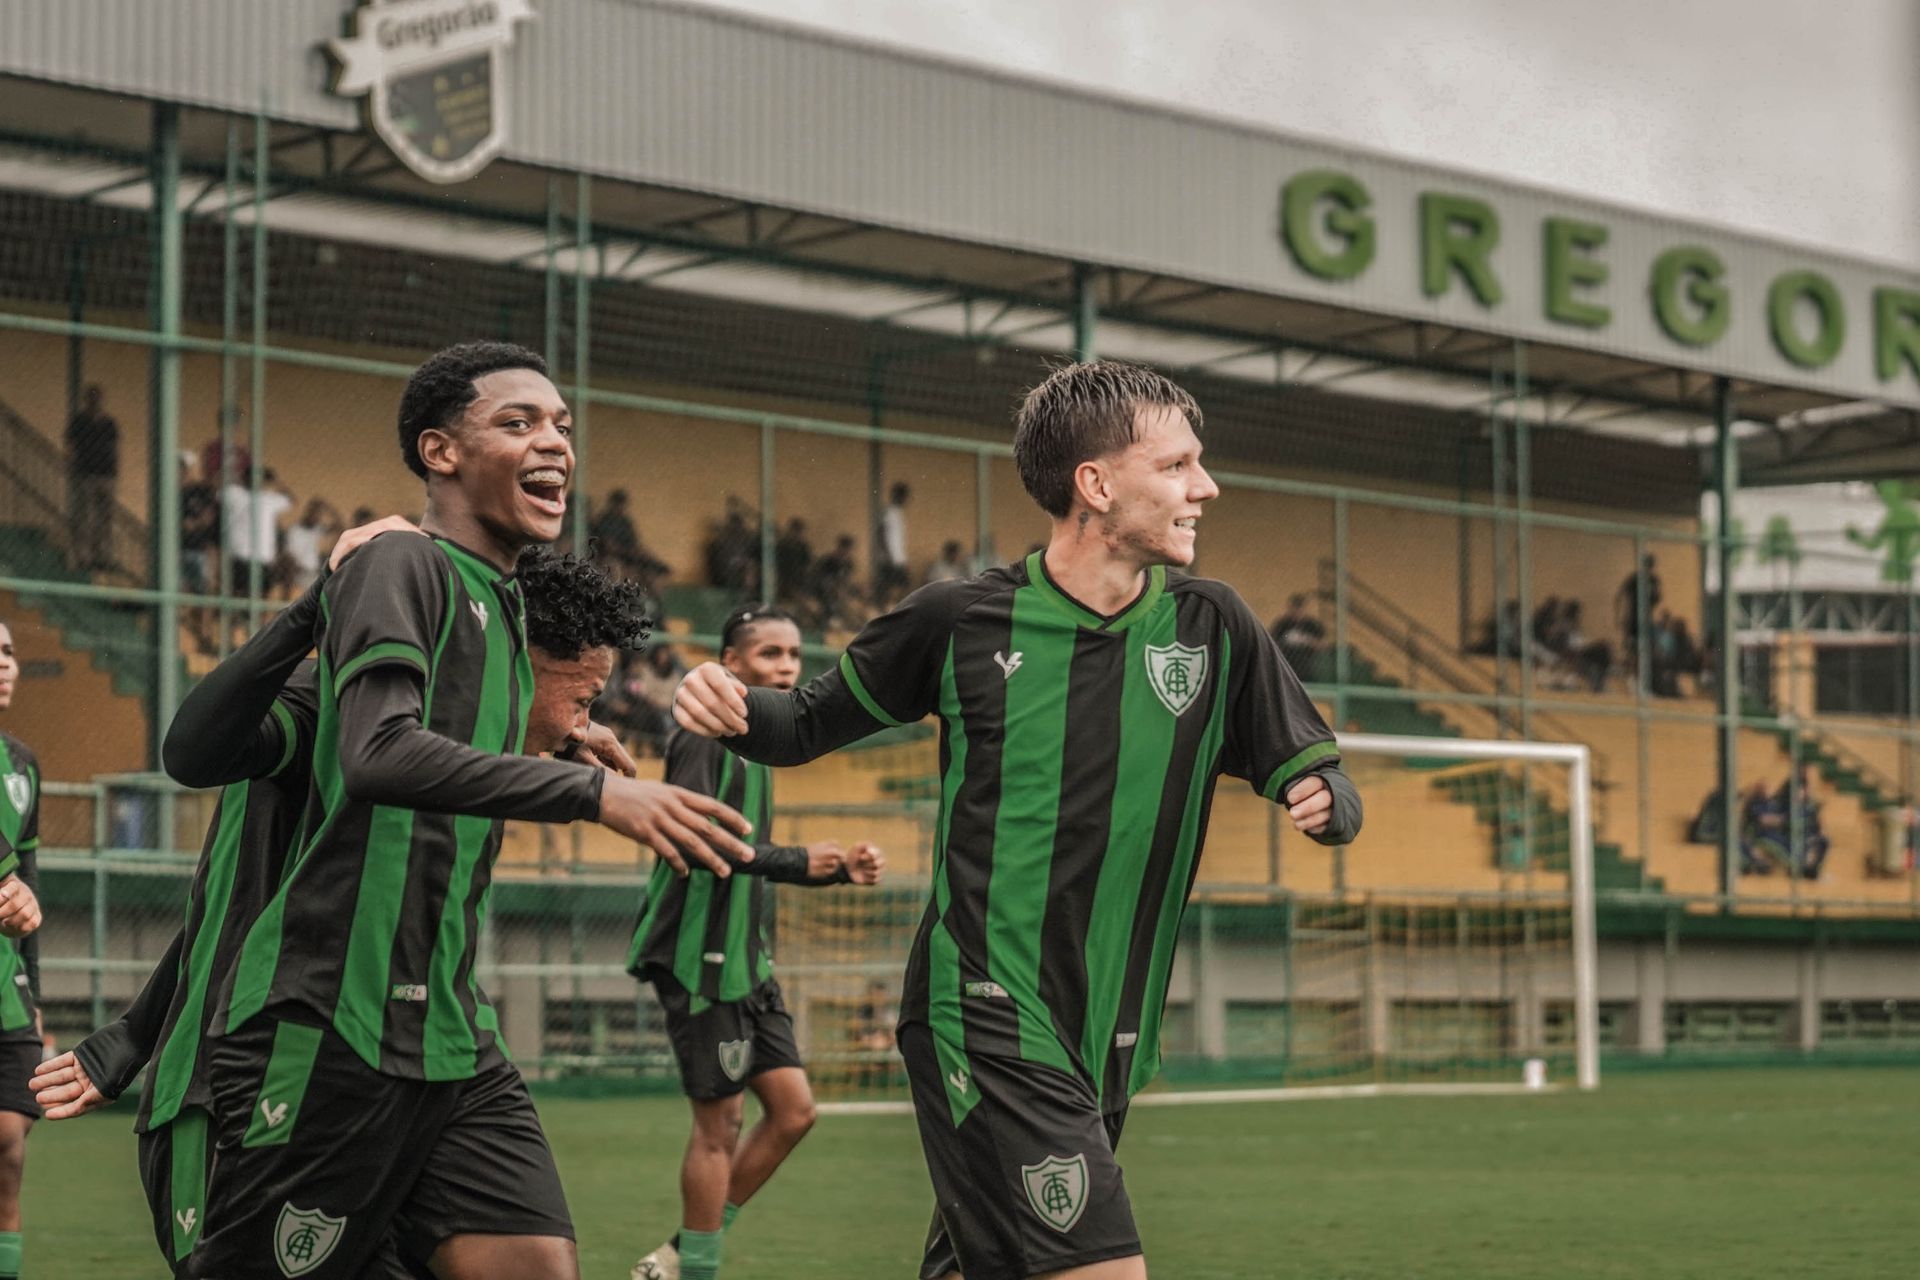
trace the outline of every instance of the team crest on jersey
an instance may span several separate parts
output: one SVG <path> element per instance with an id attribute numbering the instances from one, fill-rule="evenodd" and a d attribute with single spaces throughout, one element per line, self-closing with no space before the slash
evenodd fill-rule
<path id="1" fill-rule="evenodd" d="M 322 1265 L 340 1241 L 346 1221 L 345 1217 L 333 1218 L 317 1210 L 296 1209 L 290 1201 L 284 1204 L 277 1221 L 274 1236 L 275 1258 L 282 1272 L 290 1280 L 313 1271 Z"/>
<path id="2" fill-rule="evenodd" d="M 1177 643 L 1164 646 L 1146 646 L 1145 653 L 1149 682 L 1154 692 L 1173 715 L 1178 717 L 1196 701 L 1205 683 L 1208 667 L 1208 653 L 1206 649 L 1187 646 Z"/>
<path id="3" fill-rule="evenodd" d="M 744 1076 L 750 1057 L 751 1043 L 745 1039 L 719 1042 L 718 1057 L 721 1068 L 729 1080 L 738 1082 Z"/>
<path id="4" fill-rule="evenodd" d="M 32 799 L 32 783 L 30 777 L 23 773 L 7 773 L 4 778 L 4 787 L 7 798 L 16 812 L 24 814 Z"/>
<path id="5" fill-rule="evenodd" d="M 1048 1226 L 1062 1233 L 1069 1232 L 1079 1219 L 1086 1205 L 1088 1175 L 1086 1160 L 1082 1153 L 1070 1157 L 1050 1156 L 1039 1164 L 1022 1166 L 1021 1175 L 1030 1205 Z"/>

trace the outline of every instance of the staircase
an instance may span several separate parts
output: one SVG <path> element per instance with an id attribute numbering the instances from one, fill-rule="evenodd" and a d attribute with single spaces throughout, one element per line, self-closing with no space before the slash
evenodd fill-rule
<path id="1" fill-rule="evenodd" d="M 1540 867 L 1565 870 L 1571 846 L 1566 781 L 1560 770 L 1536 770 L 1532 788 L 1523 787 L 1516 769 L 1504 764 L 1468 765 L 1435 758 L 1407 761 L 1411 767 L 1441 771 L 1433 787 L 1454 802 L 1472 805 L 1479 823 L 1488 830 L 1495 863 L 1504 870 L 1520 871 L 1528 855 L 1524 837 L 1530 834 Z M 1452 644 L 1379 592 L 1348 572 L 1343 591 L 1347 620 L 1348 683 L 1394 690 L 1409 687 L 1384 673 L 1382 662 L 1406 667 L 1409 684 L 1487 697 L 1500 692 L 1495 682 L 1455 656 Z M 1422 704 L 1402 698 L 1375 698 L 1349 693 L 1345 713 L 1365 731 L 1420 736 L 1514 738 L 1512 713 L 1469 703 Z M 1618 844 L 1595 836 L 1594 853 L 1596 888 L 1664 892 L 1664 885 Z M 1581 735 L 1555 716 L 1535 713 L 1529 718 L 1534 740 L 1583 742 Z M 1606 755 L 1589 745 L 1596 815 L 1603 818 L 1609 781 Z M 1334 562 L 1322 560 L 1318 597 L 1331 608 L 1339 586 Z M 1310 678 L 1331 679 L 1337 658 L 1328 652 Z"/>
<path id="2" fill-rule="evenodd" d="M 1792 760 L 1797 736 L 1799 759 L 1816 770 L 1826 783 L 1841 793 L 1857 797 L 1867 811 L 1873 812 L 1897 806 L 1904 789 L 1897 781 L 1840 742 L 1803 728 L 1797 733 L 1785 726 L 1776 725 L 1761 731 L 1778 743 L 1783 754 Z M 1743 715 L 1761 719 L 1772 719 L 1774 712 L 1762 704 L 1743 699 Z"/>
<path id="3" fill-rule="evenodd" d="M 5 403 L 0 401 L 0 574 L 16 578 L 79 583 L 88 579 L 69 568 L 69 531 L 65 507 L 66 473 L 63 449 Z M 143 698 L 151 681 L 154 640 L 150 611 L 92 598 L 19 591 L 19 602 L 40 612 L 60 633 L 68 647 L 86 652 L 93 667 L 112 676 L 115 693 Z M 108 545 L 117 567 L 106 576 L 124 585 L 143 585 L 141 570 L 151 553 L 147 526 L 130 511 L 116 503 Z"/>

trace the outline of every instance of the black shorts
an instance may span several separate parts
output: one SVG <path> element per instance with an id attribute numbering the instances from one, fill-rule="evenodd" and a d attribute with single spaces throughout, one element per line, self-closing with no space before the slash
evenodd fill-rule
<path id="1" fill-rule="evenodd" d="M 690 993 L 669 974 L 655 973 L 650 977 L 666 1015 L 666 1027 L 680 1070 L 684 1091 L 690 1099 L 708 1101 L 739 1095 L 751 1077 L 776 1069 L 802 1066 L 793 1025 L 777 983 L 769 979 L 740 1001 L 711 1003 L 694 1013 Z"/>
<path id="2" fill-rule="evenodd" d="M 200 1107 L 185 1107 L 171 1122 L 157 1125 L 138 1135 L 138 1158 L 141 1182 L 153 1216 L 156 1240 L 170 1273 L 186 1276 L 186 1260 L 202 1226 L 208 1173 L 213 1152 L 211 1115 Z M 424 1263 L 411 1263 L 403 1259 L 391 1231 L 362 1274 L 369 1280 L 433 1280 Z"/>
<path id="3" fill-rule="evenodd" d="M 34 1120 L 40 1119 L 43 1114 L 35 1099 L 30 1083 L 34 1071 L 40 1065 L 44 1055 L 42 1042 L 36 1038 L 31 1040 L 15 1039 L 0 1041 L 0 1110 L 22 1114 Z"/>
<path id="4" fill-rule="evenodd" d="M 183 1274 L 202 1278 L 256 1275 L 270 1262 L 285 1274 L 322 1279 L 371 1275 L 390 1248 L 416 1273 L 443 1240 L 458 1234 L 574 1235 L 554 1160 L 519 1071 L 503 1061 L 463 1081 L 421 1082 L 375 1072 L 332 1030 L 262 1018 L 208 1045 L 207 1070 L 213 1098 L 215 1148 L 208 1180 L 204 1229 Z"/>
<path id="5" fill-rule="evenodd" d="M 1103 1116 L 1093 1090 L 1081 1078 L 1048 1066 L 1005 1057 L 949 1055 L 947 1066 L 929 1028 L 907 1024 L 898 1035 L 937 1205 L 920 1276 L 932 1280 L 960 1271 L 970 1280 L 1014 1280 L 1142 1253 L 1116 1150 L 1125 1112 Z M 973 1099 L 956 1124 L 955 1100 Z"/>

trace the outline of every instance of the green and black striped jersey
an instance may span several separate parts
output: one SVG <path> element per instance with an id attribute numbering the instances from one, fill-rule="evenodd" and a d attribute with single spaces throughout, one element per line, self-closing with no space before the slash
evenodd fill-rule
<path id="1" fill-rule="evenodd" d="M 497 1017 L 472 971 L 504 816 L 564 822 L 598 814 L 599 770 L 557 761 L 519 758 L 533 687 L 520 586 L 487 561 L 443 539 L 387 535 L 358 551 L 325 583 L 318 634 L 318 705 L 310 793 L 284 880 L 244 940 L 214 1034 L 236 1029 L 258 1014 L 329 1025 L 376 1071 L 411 1079 L 467 1079 L 501 1057 Z"/>
<path id="2" fill-rule="evenodd" d="M 974 1106 L 969 1055 L 1012 1056 L 1081 1076 L 1111 1111 L 1153 1077 L 1159 1067 L 1162 1016 L 1182 914 L 1194 879 L 1216 780 L 1223 772 L 1243 779 L 1270 800 L 1307 772 L 1321 773 L 1336 796 L 1336 818 L 1318 840 L 1348 840 L 1359 824 L 1358 796 L 1338 769 L 1334 737 L 1260 623 L 1230 586 L 1155 566 L 1135 602 L 1113 618 L 1096 615 L 1052 583 L 1039 554 L 972 579 L 926 587 L 860 632 L 837 667 L 787 699 L 750 690 L 750 732 L 729 747 L 772 764 L 799 763 L 883 726 L 939 716 L 941 795 L 929 905 L 910 956 L 902 1001 L 902 1024 L 925 1024 L 935 1033 L 955 1124 Z"/>
<path id="3" fill-rule="evenodd" d="M 317 714 L 317 689 L 313 664 L 303 664 L 288 680 L 270 711 L 281 740 L 262 776 L 230 783 L 221 791 L 191 887 L 173 973 L 158 974 L 137 1005 L 158 995 L 165 1003 L 151 1054 L 152 1070 L 135 1123 L 138 1132 L 171 1122 L 184 1106 L 211 1107 L 211 1096 L 202 1068 L 202 1056 L 220 982 L 236 961 L 247 932 L 277 892 L 289 852 L 295 844 L 308 791 L 313 732 Z M 125 1021 L 140 1022 L 143 1016 L 130 1009 Z"/>
<path id="4" fill-rule="evenodd" d="M 693 1013 L 713 1003 L 740 1001 L 772 976 L 776 909 L 771 883 L 831 884 L 847 882 L 844 872 L 816 882 L 808 878 L 806 848 L 758 843 L 754 862 L 735 866 L 735 873 L 724 881 L 698 866 L 683 878 L 662 860 L 653 870 L 628 954 L 628 971 L 641 978 L 670 974 L 691 996 Z M 666 744 L 665 782 L 720 799 L 747 818 L 756 833 L 768 833 L 772 820 L 772 770 L 741 758 L 714 741 L 676 729 Z"/>
<path id="5" fill-rule="evenodd" d="M 17 873 L 37 893 L 37 851 L 39 844 L 40 772 L 36 757 L 26 745 L 8 734 L 0 733 L 0 877 Z M 36 933 L 20 940 L 0 939 L 0 1040 L 39 1040 L 33 1021 L 39 988 L 38 937 Z"/>

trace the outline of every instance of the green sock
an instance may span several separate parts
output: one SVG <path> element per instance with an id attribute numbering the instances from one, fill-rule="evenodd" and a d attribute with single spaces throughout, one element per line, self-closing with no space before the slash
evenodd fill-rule
<path id="1" fill-rule="evenodd" d="M 729 1231 L 740 1211 L 740 1206 L 729 1202 L 724 1205 L 723 1214 L 722 1233 Z"/>
<path id="2" fill-rule="evenodd" d="M 724 1231 L 702 1232 L 683 1227 L 680 1233 L 680 1273 L 683 1280 L 717 1280 L 724 1237 Z"/>
<path id="3" fill-rule="evenodd" d="M 23 1237 L 21 1232 L 0 1232 L 0 1280 L 15 1280 L 20 1274 L 23 1249 Z"/>

